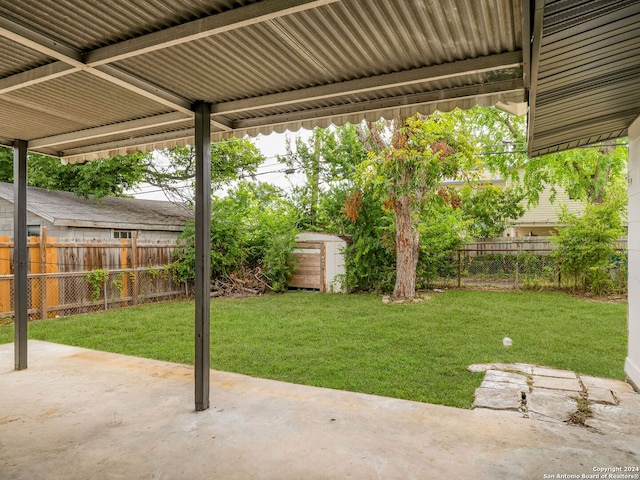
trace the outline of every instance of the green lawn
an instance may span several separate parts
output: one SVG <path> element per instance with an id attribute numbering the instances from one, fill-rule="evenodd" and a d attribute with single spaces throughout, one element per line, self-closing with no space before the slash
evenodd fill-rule
<path id="1" fill-rule="evenodd" d="M 413 305 L 384 305 L 378 295 L 324 295 L 300 292 L 246 299 L 214 299 L 211 304 L 212 319 L 211 368 L 261 377 L 468 408 L 472 402 L 474 389 L 480 384 L 483 375 L 466 372 L 471 363 L 500 362 L 524 362 L 577 371 L 584 374 L 622 379 L 627 346 L 626 303 L 600 303 L 580 299 L 556 292 L 451 291 L 433 295 L 430 302 Z M 182 363 L 193 363 L 193 301 L 151 305 L 59 319 L 33 322 L 29 326 L 29 338 Z M 13 327 L 0 327 L 0 343 L 12 342 Z M 513 347 L 504 349 L 502 342 L 504 335 L 513 338 Z"/>

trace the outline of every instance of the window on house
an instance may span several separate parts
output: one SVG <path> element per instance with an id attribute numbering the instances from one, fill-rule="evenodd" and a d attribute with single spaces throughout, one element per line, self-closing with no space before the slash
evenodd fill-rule
<path id="1" fill-rule="evenodd" d="M 27 225 L 27 236 L 30 237 L 32 236 L 39 237 L 41 236 L 41 223 L 39 222 L 29 222 Z"/>
<path id="2" fill-rule="evenodd" d="M 114 239 L 131 239 L 132 237 L 132 231 L 128 230 L 115 230 L 114 229 L 113 234 Z"/>

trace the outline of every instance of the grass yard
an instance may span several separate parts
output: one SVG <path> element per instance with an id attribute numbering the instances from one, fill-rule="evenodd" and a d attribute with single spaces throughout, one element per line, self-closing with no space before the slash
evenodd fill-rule
<path id="1" fill-rule="evenodd" d="M 471 363 L 500 362 L 523 362 L 576 371 L 583 374 L 622 379 L 627 346 L 626 303 L 601 303 L 584 300 L 557 292 L 451 291 L 433 295 L 430 302 L 413 305 L 384 305 L 378 295 L 323 295 L 305 292 L 245 299 L 214 299 L 211 304 L 211 368 L 303 384 L 369 393 L 466 408 L 471 407 L 474 392 L 483 376 L 466 372 Z M 193 363 L 193 301 L 151 305 L 59 319 L 33 322 L 29 326 L 29 338 L 181 363 Z M 13 326 L 0 327 L 0 343 L 13 342 Z M 512 348 L 504 348 L 501 341 L 506 335 L 514 339 Z"/>

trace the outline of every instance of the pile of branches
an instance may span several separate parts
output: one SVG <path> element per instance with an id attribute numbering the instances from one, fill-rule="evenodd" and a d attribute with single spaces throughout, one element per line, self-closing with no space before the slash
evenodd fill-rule
<path id="1" fill-rule="evenodd" d="M 271 288 L 267 281 L 267 278 L 260 267 L 252 268 L 244 267 L 234 272 L 229 276 L 212 279 L 211 284 L 211 297 L 241 297 L 262 295 Z"/>

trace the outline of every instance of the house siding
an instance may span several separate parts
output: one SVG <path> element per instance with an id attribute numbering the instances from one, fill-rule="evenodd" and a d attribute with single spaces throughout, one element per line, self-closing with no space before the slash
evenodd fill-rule
<path id="1" fill-rule="evenodd" d="M 528 236 L 530 232 L 547 232 L 543 234 L 548 234 L 551 230 L 560 225 L 559 214 L 562 206 L 566 206 L 569 213 L 581 213 L 584 207 L 581 201 L 571 199 L 564 189 L 558 188 L 554 199 L 552 200 L 553 193 L 550 187 L 546 187 L 540 195 L 538 204 L 527 208 L 526 205 L 522 205 L 526 208 L 525 214 L 514 222 L 514 228 L 517 230 L 515 236 Z M 534 233 L 535 236 L 541 233 Z"/>

